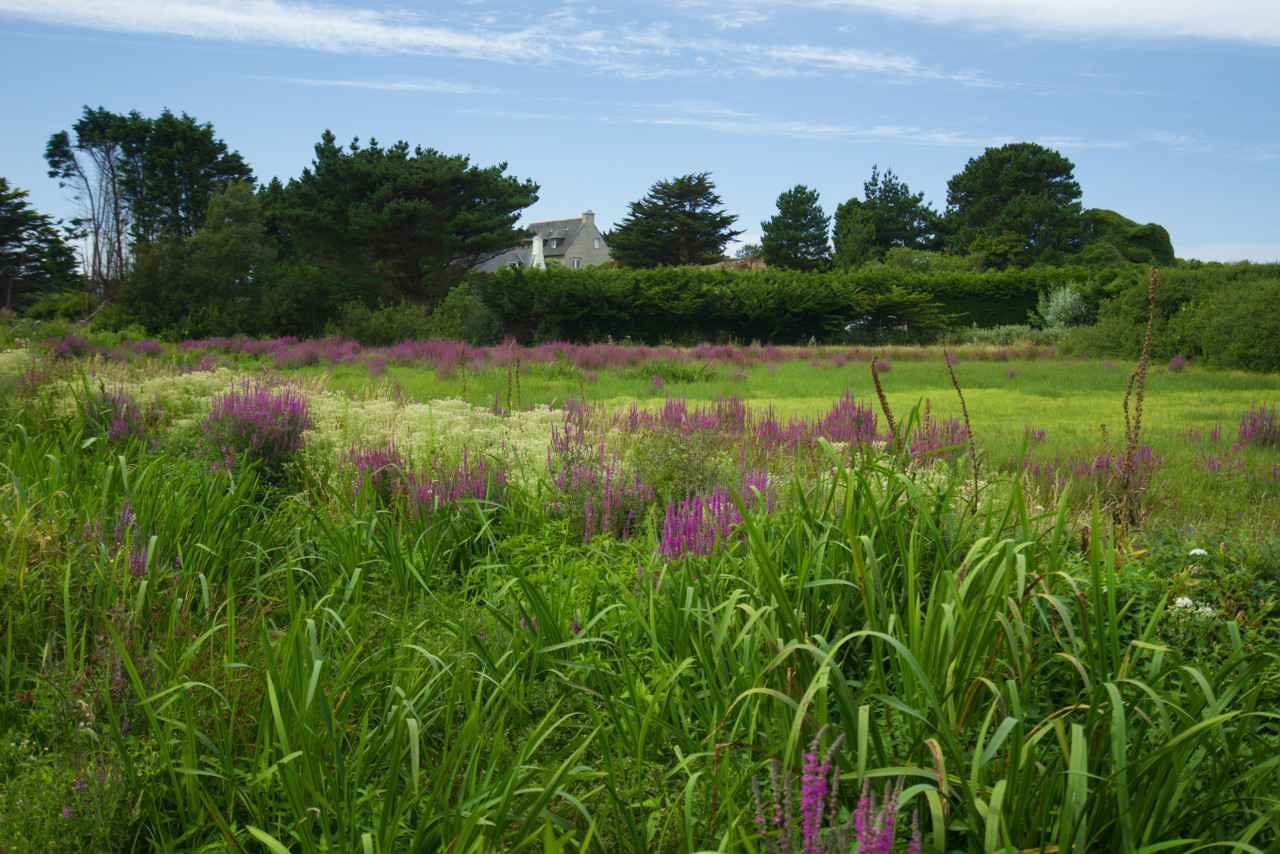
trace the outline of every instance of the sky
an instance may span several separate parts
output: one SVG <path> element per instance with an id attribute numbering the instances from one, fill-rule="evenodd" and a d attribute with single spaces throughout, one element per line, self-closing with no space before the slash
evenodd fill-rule
<path id="1" fill-rule="evenodd" d="M 78 209 L 48 173 L 43 154 L 50 135 L 72 126 L 87 106 L 154 116 L 166 108 L 212 124 L 218 137 L 243 155 L 260 181 L 297 177 L 310 163 L 325 128 L 342 141 L 408 142 L 488 166 L 506 162 L 508 174 L 540 184 L 540 197 L 521 222 L 569 218 L 591 209 L 603 230 L 620 221 L 656 181 L 707 171 L 744 241 L 756 242 L 781 193 L 801 183 L 817 191 L 826 213 L 861 193 L 874 165 L 890 171 L 939 211 L 946 207 L 947 181 L 988 147 L 1029 140 L 1057 150 L 1073 162 L 1085 205 L 1167 227 L 1179 258 L 1280 261 L 1280 2 L 1269 0 L 676 0 L 535 3 L 450 0 L 410 4 L 363 0 L 0 0 L 0 133 L 0 173 L 42 212 L 70 219 Z"/>

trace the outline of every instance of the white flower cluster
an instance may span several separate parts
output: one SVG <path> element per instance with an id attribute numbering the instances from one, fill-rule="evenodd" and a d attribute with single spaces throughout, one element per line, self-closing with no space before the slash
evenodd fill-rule
<path id="1" fill-rule="evenodd" d="M 1172 607 L 1180 611 L 1189 616 L 1194 616 L 1206 619 L 1213 618 L 1217 613 L 1212 607 L 1207 604 L 1197 604 L 1191 597 L 1177 597 Z"/>
<path id="2" fill-rule="evenodd" d="M 0 376 L 18 376 L 32 366 L 33 361 L 31 353 L 23 350 L 2 350 L 0 354 Z"/>

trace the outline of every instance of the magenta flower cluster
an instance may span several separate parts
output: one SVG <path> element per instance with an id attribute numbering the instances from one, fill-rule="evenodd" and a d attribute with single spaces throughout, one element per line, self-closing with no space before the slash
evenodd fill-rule
<path id="1" fill-rule="evenodd" d="M 421 518 L 431 519 L 461 502 L 495 498 L 507 484 L 503 465 L 487 462 L 481 457 L 470 456 L 464 447 L 460 462 L 453 466 L 443 466 L 434 457 L 430 468 L 417 471 L 406 471 L 403 482 L 396 488 L 396 496 L 404 501 L 409 510 Z"/>
<path id="2" fill-rule="evenodd" d="M 571 401 L 565 405 L 563 429 L 553 431 L 547 466 L 558 495 L 546 506 L 549 511 L 569 519 L 585 543 L 602 534 L 625 540 L 638 528 L 654 498 L 653 490 L 642 482 L 638 474 L 627 472 L 616 453 L 607 453 L 603 442 L 595 443 L 588 439 L 587 430 L 592 417 L 590 407 Z"/>
<path id="3" fill-rule="evenodd" d="M 767 809 L 761 797 L 759 782 L 753 777 L 754 821 L 760 837 L 760 850 L 773 854 L 882 854 L 892 854 L 902 782 L 887 783 L 882 801 L 878 806 L 868 780 L 864 780 L 862 794 L 854 810 L 841 822 L 840 779 L 833 760 L 845 737 L 838 736 L 825 753 L 820 753 L 820 743 L 830 727 L 824 726 L 816 735 L 805 754 L 800 783 L 799 821 L 794 820 L 792 784 L 784 778 L 776 760 L 770 763 L 771 799 Z M 922 843 L 917 816 L 905 846 L 906 854 L 920 854 Z"/>
<path id="4" fill-rule="evenodd" d="M 355 468 L 353 491 L 356 498 L 372 499 L 381 506 L 390 506 L 397 488 L 401 482 L 401 474 L 407 467 L 399 449 L 393 443 L 384 446 L 364 447 L 353 444 L 345 456 L 346 461 Z"/>
<path id="5" fill-rule="evenodd" d="M 948 458 L 958 453 L 964 453 L 956 446 L 962 446 L 967 440 L 967 431 L 959 419 L 953 418 L 939 420 L 927 413 L 913 432 L 908 447 L 910 454 L 916 457 L 933 454 Z"/>
<path id="6" fill-rule="evenodd" d="M 1258 404 L 1242 415 L 1238 428 L 1238 439 L 1241 444 L 1268 447 L 1280 446 L 1280 426 L 1277 422 L 1275 405 L 1268 408 Z"/>
<path id="7" fill-rule="evenodd" d="M 103 567 L 110 565 L 125 572 L 134 579 L 141 579 L 147 576 L 147 547 L 149 536 L 146 532 L 139 533 L 137 518 L 130 500 L 126 497 L 117 515 L 106 526 L 103 519 L 86 519 L 79 536 L 82 544 L 97 552 L 97 558 Z M 166 571 L 179 568 L 179 561 L 176 556 L 171 560 L 157 555 L 153 567 L 157 568 L 164 567 Z M 158 575 L 152 575 L 153 584 L 158 584 L 163 579 Z"/>
<path id="8" fill-rule="evenodd" d="M 659 542 L 659 552 L 666 561 L 673 561 L 684 557 L 707 556 L 735 537 L 741 539 L 742 514 L 729 489 L 722 485 L 714 488 L 709 494 L 690 496 L 678 502 L 674 501 L 668 503 Z M 764 500 L 772 507 L 767 473 L 760 471 L 746 471 L 744 475 L 744 484 L 740 494 L 749 511 L 757 501 Z"/>
<path id="9" fill-rule="evenodd" d="M 159 424 L 164 413 L 158 398 L 150 402 L 145 410 L 138 406 L 127 391 L 120 387 L 111 390 L 101 388 L 90 396 L 85 405 L 85 415 L 86 427 L 95 434 L 104 437 L 112 444 L 122 444 L 145 435 L 149 430 Z"/>
<path id="10" fill-rule="evenodd" d="M 1124 461 L 1120 454 L 1103 453 L 1093 458 L 1076 458 L 1070 455 L 1064 461 L 1056 454 L 1052 463 L 1043 463 L 1032 460 L 1029 452 L 1023 461 L 1021 470 L 1033 480 L 1060 485 L 1069 481 L 1087 481 L 1099 485 L 1114 483 L 1124 475 Z M 1135 450 L 1134 469 L 1139 476 L 1144 476 L 1163 465 L 1163 458 L 1146 443 Z"/>
<path id="11" fill-rule="evenodd" d="M 304 394 L 287 387 L 276 388 L 246 379 L 225 394 L 214 398 L 211 412 L 202 424 L 202 447 L 214 470 L 233 471 L 242 455 L 249 463 L 260 463 L 263 476 L 270 482 L 279 483 L 285 479 L 285 468 L 302 447 L 305 433 L 312 425 Z"/>
<path id="12" fill-rule="evenodd" d="M 47 338 L 41 343 L 47 352 L 56 359 L 70 359 L 90 354 L 98 350 L 83 336 L 71 333 L 64 336 Z"/>

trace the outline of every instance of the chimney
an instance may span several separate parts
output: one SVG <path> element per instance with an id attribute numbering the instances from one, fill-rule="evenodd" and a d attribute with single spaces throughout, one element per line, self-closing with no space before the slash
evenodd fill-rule
<path id="1" fill-rule="evenodd" d="M 582 217 L 583 223 L 583 227 L 589 227 L 593 229 L 595 228 L 594 219 L 594 212 L 589 210 L 583 213 Z"/>

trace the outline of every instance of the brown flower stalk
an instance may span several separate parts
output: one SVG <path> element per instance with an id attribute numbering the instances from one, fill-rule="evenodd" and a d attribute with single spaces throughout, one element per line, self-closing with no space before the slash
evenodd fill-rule
<path id="1" fill-rule="evenodd" d="M 944 346 L 943 353 L 945 362 L 953 385 L 960 400 L 965 428 L 968 447 L 968 453 L 973 474 L 974 489 L 972 499 L 971 512 L 976 513 L 977 507 L 979 483 L 978 472 L 978 465 L 974 440 L 966 405 L 961 388 L 956 377 L 948 350 Z"/>
<path id="2" fill-rule="evenodd" d="M 871 359 L 871 372 L 874 386 L 883 412 L 884 412 L 892 439 L 892 447 L 896 453 L 898 446 L 898 436 L 894 419 L 880 381 L 877 367 L 878 355 Z"/>
<path id="3" fill-rule="evenodd" d="M 1139 522 L 1139 507 L 1142 485 L 1138 481 L 1135 461 L 1139 438 L 1146 376 L 1155 317 L 1155 302 L 1159 284 L 1158 270 L 1151 267 L 1148 291 L 1149 303 L 1149 320 L 1141 354 L 1133 372 L 1128 377 L 1125 395 L 1122 404 L 1125 416 L 1125 445 L 1122 460 L 1121 504 L 1118 510 L 1122 520 L 1134 526 Z M 1129 403 L 1131 393 L 1134 397 L 1134 416 L 1130 424 Z"/>

